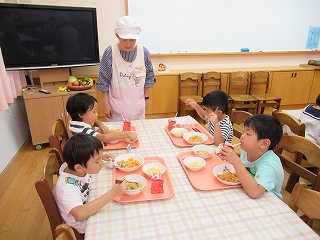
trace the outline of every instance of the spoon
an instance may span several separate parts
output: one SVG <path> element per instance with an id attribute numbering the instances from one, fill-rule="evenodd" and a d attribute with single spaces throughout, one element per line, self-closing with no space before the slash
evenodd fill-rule
<path id="1" fill-rule="evenodd" d="M 234 147 L 240 145 L 242 143 L 236 143 L 238 144 L 233 144 L 232 147 Z"/>
<path id="2" fill-rule="evenodd" d="M 123 120 L 124 122 L 125 120 L 125 119 L 122 113 L 120 113 Z"/>

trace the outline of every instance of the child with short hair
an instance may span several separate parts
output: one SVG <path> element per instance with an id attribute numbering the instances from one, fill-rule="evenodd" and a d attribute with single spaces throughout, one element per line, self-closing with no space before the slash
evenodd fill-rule
<path id="1" fill-rule="evenodd" d="M 77 133 L 82 132 L 89 134 L 97 138 L 102 142 L 106 143 L 125 138 L 129 138 L 134 142 L 137 138 L 137 134 L 133 131 L 111 132 L 109 130 L 98 118 L 98 110 L 97 112 L 98 104 L 96 98 L 86 93 L 77 93 L 69 98 L 66 105 L 66 109 L 72 120 L 70 120 L 69 128 L 73 135 Z M 95 126 L 99 128 L 100 132 L 92 129 L 92 126 Z"/>
<path id="2" fill-rule="evenodd" d="M 96 138 L 88 134 L 82 133 L 78 133 L 73 136 L 67 141 L 63 151 L 63 156 L 66 162 L 61 165 L 59 172 L 59 177 L 56 184 L 55 193 L 56 201 L 62 217 L 66 223 L 77 230 L 81 234 L 85 233 L 86 219 L 96 213 L 104 206 L 118 196 L 121 196 L 126 190 L 129 184 L 126 180 L 119 184 L 115 184 L 110 190 L 98 198 L 88 202 L 89 191 L 91 180 L 91 174 L 97 174 L 103 166 L 103 147 L 101 142 Z"/>
<path id="3" fill-rule="evenodd" d="M 316 100 L 316 104 L 315 105 L 311 104 L 304 108 L 301 114 L 300 119 L 305 125 L 305 137 L 309 139 L 319 145 L 320 145 L 320 94 L 319 94 Z"/>
<path id="4" fill-rule="evenodd" d="M 186 106 L 189 106 L 195 109 L 198 115 L 204 120 L 206 120 L 208 126 L 208 130 L 214 138 L 214 144 L 218 146 L 220 143 L 227 142 L 231 143 L 233 136 L 233 127 L 229 117 L 226 113 L 228 108 L 229 100 L 228 95 L 223 91 L 219 90 L 215 90 L 207 94 L 203 99 L 203 103 L 204 109 L 198 105 L 196 101 L 188 97 L 185 101 Z"/>
<path id="5" fill-rule="evenodd" d="M 251 198 L 258 198 L 266 191 L 271 191 L 277 195 L 282 200 L 281 189 L 284 176 L 284 171 L 280 160 L 273 150 L 280 141 L 283 133 L 281 124 L 275 117 L 263 114 L 256 114 L 247 119 L 244 124 L 244 131 L 240 139 L 241 147 L 241 151 L 240 158 L 235 151 L 228 147 L 224 147 L 221 149 L 222 159 L 230 162 L 234 167 L 238 177 L 244 189 Z"/>

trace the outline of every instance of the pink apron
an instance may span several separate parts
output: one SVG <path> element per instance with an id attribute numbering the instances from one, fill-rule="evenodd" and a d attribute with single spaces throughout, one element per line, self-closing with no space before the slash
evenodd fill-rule
<path id="1" fill-rule="evenodd" d="M 122 57 L 119 49 L 117 45 L 112 45 L 112 59 L 113 63 L 112 66 L 113 69 L 111 85 L 109 87 L 109 103 L 112 109 L 113 113 L 112 118 L 108 120 L 112 122 L 117 121 L 122 121 L 122 114 L 125 119 L 132 120 L 137 120 L 145 118 L 145 108 L 144 89 L 146 74 L 144 59 L 144 55 L 143 46 L 137 46 L 137 54 L 136 59 L 132 62 L 126 62 Z"/>

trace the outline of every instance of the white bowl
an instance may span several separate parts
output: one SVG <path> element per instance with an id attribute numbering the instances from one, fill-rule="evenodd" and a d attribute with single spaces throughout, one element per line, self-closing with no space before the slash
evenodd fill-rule
<path id="1" fill-rule="evenodd" d="M 192 125 L 193 123 L 187 120 L 188 119 L 179 118 L 174 119 L 176 120 L 176 127 L 180 128 L 184 128 L 189 129 Z"/>
<path id="2" fill-rule="evenodd" d="M 224 165 L 225 164 L 220 164 L 222 165 L 218 165 L 213 169 L 213 173 L 214 175 L 217 179 L 219 181 L 224 184 L 229 185 L 237 185 L 241 183 L 239 182 L 230 182 L 223 180 L 218 177 L 218 174 L 222 174 L 223 173 Z M 235 171 L 234 166 L 230 164 L 225 165 L 227 166 L 227 167 L 230 171 L 230 172 L 234 173 Z"/>
<path id="3" fill-rule="evenodd" d="M 153 173 L 158 173 L 162 174 L 166 171 L 166 167 L 162 164 L 158 163 L 147 163 L 149 164 L 145 164 L 142 168 L 142 171 L 149 177 L 151 177 Z"/>
<path id="4" fill-rule="evenodd" d="M 192 151 L 194 152 L 194 155 L 202 158 L 206 159 L 214 152 L 214 148 L 210 146 L 202 144 L 198 144 L 200 145 L 196 145 L 192 147 Z"/>
<path id="5" fill-rule="evenodd" d="M 184 134 L 188 132 L 189 131 L 185 128 L 179 128 L 177 127 L 170 130 L 170 132 L 176 137 L 182 137 L 183 135 Z"/>
<path id="6" fill-rule="evenodd" d="M 129 172 L 137 170 L 144 162 L 144 158 L 140 155 L 132 153 L 133 154 L 126 154 L 120 155 L 116 157 L 114 162 L 114 166 L 120 170 L 125 172 Z M 122 160 L 126 161 L 130 158 L 132 158 L 139 161 L 140 163 L 140 165 L 135 167 L 128 168 L 124 167 L 120 167 L 118 162 Z"/>
<path id="7" fill-rule="evenodd" d="M 110 132 L 121 132 L 123 128 L 122 127 L 121 125 L 106 125 L 109 129 Z M 115 144 L 119 142 L 121 140 L 119 139 L 117 140 L 116 140 L 108 142 L 108 143 L 113 144 Z"/>
<path id="8" fill-rule="evenodd" d="M 188 132 L 183 135 L 184 140 L 189 144 L 196 145 L 201 144 L 208 140 L 208 136 L 206 134 L 197 132 Z M 197 136 L 201 138 L 203 140 L 198 142 L 192 141 L 189 140 L 190 137 L 194 137 Z"/>
<path id="9" fill-rule="evenodd" d="M 183 161 L 184 165 L 189 169 L 195 171 L 197 171 L 203 168 L 206 164 L 206 162 L 203 158 L 191 156 L 192 157 L 186 157 Z M 198 163 L 201 165 L 197 166 L 189 166 L 191 165 L 188 165 L 192 163 Z"/>
<path id="10" fill-rule="evenodd" d="M 132 182 L 137 182 L 141 184 L 141 187 L 137 189 L 133 190 L 126 190 L 125 194 L 133 196 L 133 195 L 137 195 L 138 193 L 142 192 L 143 188 L 146 186 L 147 182 L 146 178 L 143 177 L 143 176 L 136 174 L 130 174 L 121 178 L 121 180 L 125 178 L 127 181 Z"/>

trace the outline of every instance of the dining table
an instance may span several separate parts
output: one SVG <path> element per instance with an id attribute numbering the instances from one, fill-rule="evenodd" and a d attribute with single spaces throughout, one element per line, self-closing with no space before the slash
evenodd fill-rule
<path id="1" fill-rule="evenodd" d="M 206 178 L 213 182 L 214 176 L 199 174 L 192 182 L 189 174 L 179 159 L 179 154 L 192 154 L 191 146 L 180 146 L 174 141 L 167 128 L 169 118 L 161 118 L 157 119 L 147 119 L 132 121 L 131 123 L 135 128 L 139 137 L 137 146 L 128 150 L 124 148 L 107 150 L 117 156 L 128 153 L 135 153 L 147 158 L 162 158 L 167 168 L 166 184 L 171 184 L 166 195 L 153 195 L 145 199 L 135 200 L 130 201 L 130 197 L 134 199 L 134 196 L 126 196 L 115 199 L 107 204 L 95 214 L 87 218 L 85 240 L 128 239 L 205 239 L 310 239 L 319 239 L 319 235 L 315 232 L 285 203 L 272 192 L 265 192 L 259 199 L 253 199 L 249 197 L 241 186 L 226 187 L 207 189 L 201 185 L 195 185 L 196 181 Z M 104 166 L 98 174 L 92 175 L 92 180 L 90 188 L 89 202 L 99 197 L 111 189 L 114 184 L 114 174 L 120 170 Z M 200 124 L 190 116 L 176 117 L 194 124 Z M 209 161 L 219 164 L 224 164 L 219 157 L 214 155 Z M 143 192 L 152 190 L 144 188 Z M 217 147 L 210 143 L 212 147 Z"/>

